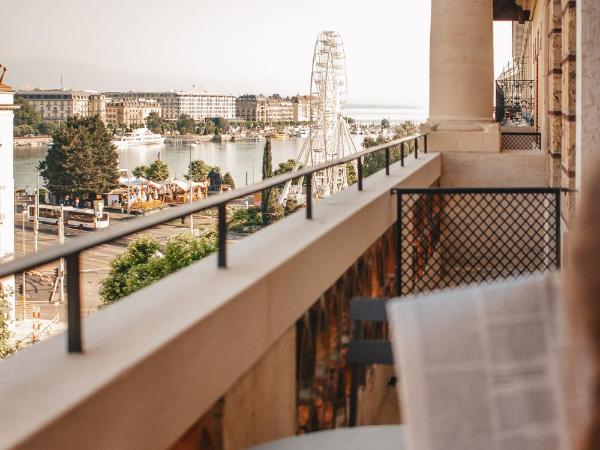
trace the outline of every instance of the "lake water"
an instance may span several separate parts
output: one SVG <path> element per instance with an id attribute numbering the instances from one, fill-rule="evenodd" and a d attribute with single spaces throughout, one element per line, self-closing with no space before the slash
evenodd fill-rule
<path id="1" fill-rule="evenodd" d="M 260 181 L 262 172 L 262 158 L 264 142 L 241 142 L 212 142 L 190 145 L 178 145 L 170 144 L 143 146 L 138 146 L 118 150 L 120 168 L 124 169 L 128 168 L 132 169 L 141 165 L 148 165 L 159 158 L 169 166 L 170 176 L 182 179 L 187 170 L 190 159 L 190 150 L 192 160 L 199 159 L 212 166 L 219 166 L 223 172 L 231 172 L 237 187 L 245 186 L 247 177 L 248 184 Z M 14 166 L 15 188 L 32 188 L 36 186 L 36 167 L 39 161 L 45 158 L 47 152 L 45 147 L 35 148 L 27 148 L 22 147 L 14 149 Z M 292 138 L 284 140 L 272 139 L 272 154 L 274 169 L 281 162 L 291 159 L 295 159 L 305 139 L 301 138 Z"/>
<path id="2" fill-rule="evenodd" d="M 190 149 L 192 160 L 199 159 L 212 166 L 219 166 L 223 172 L 230 172 L 238 188 L 261 180 L 264 142 L 231 141 L 222 143 L 210 142 L 191 145 L 187 144 L 181 145 L 169 144 L 133 147 L 119 150 L 119 166 L 123 169 L 132 169 L 141 165 L 148 165 L 160 157 L 168 166 L 172 177 L 183 178 L 190 160 Z M 14 167 L 15 189 L 36 187 L 36 165 L 46 156 L 46 147 L 34 148 L 19 147 L 14 149 Z M 353 107 L 344 111 L 350 116 L 363 123 L 378 123 L 385 117 L 392 123 L 408 120 L 422 121 L 425 113 L 415 110 L 368 107 Z M 306 138 L 272 139 L 272 155 L 274 169 L 280 162 L 296 158 Z M 358 149 L 362 141 L 362 136 L 354 136 Z"/>

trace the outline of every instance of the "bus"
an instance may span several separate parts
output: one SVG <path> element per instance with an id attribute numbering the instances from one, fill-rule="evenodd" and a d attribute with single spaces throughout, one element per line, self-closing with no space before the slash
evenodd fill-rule
<path id="1" fill-rule="evenodd" d="M 98 213 L 93 209 L 77 209 L 70 206 L 63 207 L 64 221 L 64 225 L 75 228 L 92 230 L 106 228 L 109 224 L 109 214 L 105 212 Z M 39 205 L 39 222 L 57 225 L 59 221 L 60 213 L 60 206 L 48 205 Z M 34 222 L 35 205 L 29 205 L 27 210 L 28 220 Z"/>

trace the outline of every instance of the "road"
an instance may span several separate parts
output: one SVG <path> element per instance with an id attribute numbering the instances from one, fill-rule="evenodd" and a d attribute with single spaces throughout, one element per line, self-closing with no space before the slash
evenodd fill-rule
<path id="1" fill-rule="evenodd" d="M 189 230 L 189 223 L 182 224 L 179 220 L 157 226 L 140 233 L 123 238 L 110 243 L 101 245 L 82 253 L 80 267 L 82 295 L 81 302 L 83 315 L 86 316 L 96 311 L 101 302 L 99 291 L 102 282 L 110 272 L 110 261 L 123 253 L 130 242 L 140 235 L 150 235 L 163 244 L 174 235 Z M 28 272 L 25 276 L 27 303 L 25 314 L 29 319 L 32 305 L 39 306 L 42 319 L 52 319 L 59 313 L 61 322 L 67 319 L 65 302 L 60 302 L 59 288 L 52 297 L 52 288 L 56 278 L 57 263 L 49 264 Z M 23 232 L 23 214 L 18 212 L 15 216 L 15 252 L 17 256 L 35 253 L 33 225 L 26 221 Z M 38 238 L 38 250 L 59 244 L 58 226 L 40 223 Z M 203 232 L 216 223 L 216 216 L 203 212 L 194 215 L 195 228 Z M 94 232 L 65 227 L 65 241 Z M 21 296 L 18 292 L 22 282 L 22 276 L 18 275 L 16 280 L 17 288 L 17 319 L 21 319 L 23 313 Z M 132 219 L 123 214 L 111 214 L 111 224 Z M 237 240 L 240 236 L 234 236 L 230 239 Z"/>

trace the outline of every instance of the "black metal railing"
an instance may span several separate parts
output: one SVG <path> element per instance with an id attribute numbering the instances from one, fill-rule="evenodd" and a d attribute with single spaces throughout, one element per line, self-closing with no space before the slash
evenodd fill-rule
<path id="1" fill-rule="evenodd" d="M 531 126 L 535 126 L 535 98 L 534 94 L 535 82 L 532 80 L 527 80 L 508 78 L 496 80 L 496 103 L 495 107 L 496 121 L 502 124 L 507 124 L 511 123 L 515 125 L 523 124 L 527 124 Z"/>
<path id="2" fill-rule="evenodd" d="M 397 196 L 396 257 L 397 264 L 396 279 L 397 294 L 401 296 L 437 289 L 447 289 L 469 284 L 491 281 L 543 271 L 559 270 L 561 264 L 560 223 L 560 188 L 430 188 L 426 189 L 392 189 Z"/>
<path id="3" fill-rule="evenodd" d="M 390 158 L 388 153 L 399 146 L 402 166 L 407 155 L 405 148 L 410 143 L 414 143 L 414 158 L 418 159 L 419 139 L 424 138 L 424 152 L 427 153 L 427 134 L 417 134 L 364 150 L 351 155 L 318 165 L 308 167 L 274 177 L 252 185 L 190 204 L 168 209 L 149 216 L 144 216 L 123 224 L 113 225 L 109 228 L 84 237 L 75 238 L 69 242 L 46 249 L 34 254 L 19 257 L 9 262 L 0 265 L 0 278 L 23 272 L 63 258 L 66 260 L 67 282 L 68 351 L 75 353 L 83 352 L 82 328 L 81 317 L 80 254 L 87 250 L 170 221 L 185 217 L 198 212 L 214 208 L 218 209 L 218 268 L 227 268 L 227 248 L 226 244 L 227 228 L 226 205 L 233 201 L 267 189 L 276 187 L 295 179 L 304 179 L 306 186 L 306 219 L 313 219 L 312 175 L 316 172 L 347 163 L 357 161 L 357 183 L 359 192 L 364 189 L 362 165 L 364 157 L 383 151 L 385 155 L 385 174 L 389 175 Z"/>
<path id="4" fill-rule="evenodd" d="M 535 151 L 542 151 L 541 142 L 541 133 L 537 132 L 501 132 L 501 150 L 505 151 L 510 150 Z"/>

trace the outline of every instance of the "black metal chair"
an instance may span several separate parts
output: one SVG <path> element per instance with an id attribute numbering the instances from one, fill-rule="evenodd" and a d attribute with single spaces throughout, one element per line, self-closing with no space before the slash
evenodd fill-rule
<path id="1" fill-rule="evenodd" d="M 351 386 L 349 427 L 355 427 L 357 422 L 358 393 L 361 370 L 365 365 L 379 364 L 394 365 L 391 343 L 387 340 L 364 339 L 362 322 L 387 322 L 386 305 L 388 299 L 365 298 L 353 298 L 350 303 L 350 317 L 353 329 L 352 338 L 348 346 L 347 361 L 351 368 Z M 396 378 L 392 377 L 389 384 L 395 385 Z"/>

